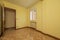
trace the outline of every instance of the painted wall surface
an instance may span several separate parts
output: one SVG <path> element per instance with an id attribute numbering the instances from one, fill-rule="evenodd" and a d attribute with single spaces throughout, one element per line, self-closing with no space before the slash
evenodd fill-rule
<path id="1" fill-rule="evenodd" d="M 44 0 L 40 2 L 39 2 L 35 5 L 28 9 L 35 8 L 36 8 L 37 12 L 37 21 L 36 19 L 37 23 L 37 27 L 36 28 L 41 31 L 43 31 L 43 32 L 57 37 L 60 38 L 60 30 L 59 32 L 60 28 L 60 0 Z"/>
<path id="2" fill-rule="evenodd" d="M 0 0 L 0 5 L 3 6 L 2 0 Z"/>
<path id="3" fill-rule="evenodd" d="M 1 4 L 1 0 L 0 0 L 0 4 Z"/>
<path id="4" fill-rule="evenodd" d="M 37 17 L 36 21 L 37 23 L 36 27 L 37 29 L 39 25 L 40 28 L 42 25 L 42 19 L 41 21 L 42 17 L 42 16 L 41 12 L 42 14 L 41 8 L 42 10 L 41 6 L 42 8 L 42 2 L 40 0 L 38 3 L 33 6 L 29 8 L 29 10 L 30 8 L 29 13 L 31 9 L 36 9 L 37 14 L 36 17 Z"/>
<path id="5" fill-rule="evenodd" d="M 28 7 L 27 12 L 27 22 L 28 26 L 27 24 L 28 28 L 30 25 L 30 16 L 29 12 L 30 14 L 30 9 Z"/>
<path id="6" fill-rule="evenodd" d="M 10 3 L 6 1 L 3 1 L 5 7 L 11 8 L 16 10 L 16 28 L 19 28 L 27 26 L 27 9 L 23 7 Z"/>
<path id="7" fill-rule="evenodd" d="M 2 2 L 2 0 L 0 0 L 0 5 Z"/>
<path id="8" fill-rule="evenodd" d="M 42 5 L 43 5 L 42 9 L 43 7 L 43 32 L 45 32 L 52 35 L 60 38 L 60 30 L 59 32 L 60 28 L 60 0 L 44 0 Z"/>

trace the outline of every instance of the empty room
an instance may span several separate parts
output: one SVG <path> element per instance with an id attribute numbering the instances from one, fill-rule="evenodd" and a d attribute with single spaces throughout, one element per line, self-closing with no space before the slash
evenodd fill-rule
<path id="1" fill-rule="evenodd" d="M 60 40 L 60 0 L 0 0 L 0 40 Z"/>

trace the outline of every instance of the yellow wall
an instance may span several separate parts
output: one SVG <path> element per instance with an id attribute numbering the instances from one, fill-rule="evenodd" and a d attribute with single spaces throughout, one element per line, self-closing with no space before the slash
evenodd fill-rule
<path id="1" fill-rule="evenodd" d="M 3 0 L 0 0 L 0 5 L 3 6 L 2 1 Z"/>
<path id="2" fill-rule="evenodd" d="M 30 24 L 30 16 L 29 11 L 30 11 L 28 7 L 27 9 L 27 25 L 29 28 Z"/>
<path id="3" fill-rule="evenodd" d="M 42 17 L 41 12 L 42 2 L 39 1 L 38 3 L 33 6 L 29 8 L 29 12 L 31 9 L 36 9 L 37 13 L 37 21 L 36 19 L 37 25 L 35 26 L 39 27 L 37 26 L 41 27 L 42 25 L 42 20 L 40 19 L 42 19 L 41 15 Z M 30 20 L 29 19 L 29 21 L 30 21 Z"/>
<path id="4" fill-rule="evenodd" d="M 43 31 L 43 32 L 57 37 L 60 38 L 60 0 L 44 0 L 40 2 L 39 2 L 35 5 L 29 8 L 29 10 L 32 8 L 36 8 L 37 10 L 37 21 L 36 19 L 37 23 L 37 27 L 36 28 L 41 31 Z"/>
<path id="5" fill-rule="evenodd" d="M 1 4 L 1 0 L 0 0 L 0 4 Z"/>
<path id="6" fill-rule="evenodd" d="M 60 28 L 60 0 L 44 0 L 42 6 L 43 4 L 43 31 L 52 35 L 60 38 L 60 30 L 59 32 Z"/>
<path id="7" fill-rule="evenodd" d="M 19 28 L 27 26 L 27 9 L 23 7 L 10 3 L 6 1 L 3 1 L 5 7 L 11 8 L 16 10 L 16 28 Z"/>

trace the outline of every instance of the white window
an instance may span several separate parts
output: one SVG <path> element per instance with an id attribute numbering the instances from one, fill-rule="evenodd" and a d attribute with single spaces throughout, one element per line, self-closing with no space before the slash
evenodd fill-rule
<path id="1" fill-rule="evenodd" d="M 35 21 L 36 19 L 36 10 L 31 10 L 30 13 L 30 21 Z"/>

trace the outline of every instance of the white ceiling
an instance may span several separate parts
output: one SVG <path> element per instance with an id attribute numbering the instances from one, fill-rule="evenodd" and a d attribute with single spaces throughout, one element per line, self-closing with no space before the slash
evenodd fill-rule
<path id="1" fill-rule="evenodd" d="M 41 0 L 4 0 L 15 4 L 26 7 L 29 7 L 34 4 L 38 2 L 39 1 Z"/>

